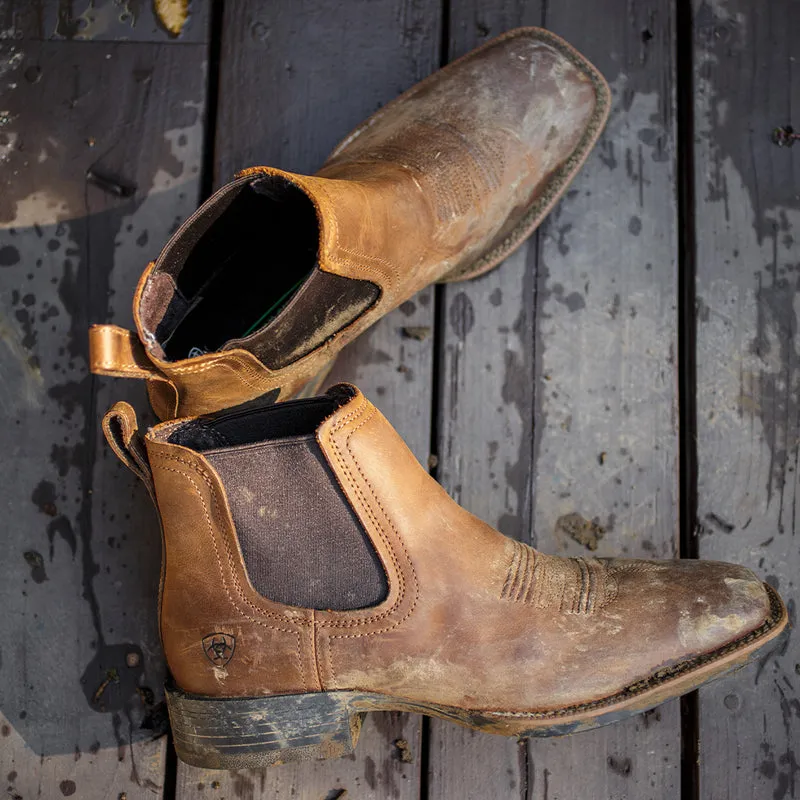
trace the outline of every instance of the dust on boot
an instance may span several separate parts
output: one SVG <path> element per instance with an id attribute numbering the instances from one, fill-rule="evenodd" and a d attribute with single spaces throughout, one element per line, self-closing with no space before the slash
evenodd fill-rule
<path id="1" fill-rule="evenodd" d="M 146 483 L 156 498 L 163 528 L 165 561 L 160 602 L 161 635 L 172 680 L 167 693 L 176 749 L 185 762 L 209 768 L 241 769 L 305 758 L 336 757 L 353 750 L 364 712 L 386 710 L 419 711 L 491 733 L 542 737 L 588 729 L 641 712 L 746 662 L 784 630 L 788 615 L 778 594 L 746 568 L 715 562 L 551 557 L 506 537 L 459 507 L 420 465 L 384 417 L 355 387 L 340 384 L 321 397 L 271 405 L 266 400 L 242 409 L 160 424 L 140 439 L 131 407 L 120 402 L 104 417 L 104 431 L 114 450 Z"/>
<path id="2" fill-rule="evenodd" d="M 134 301 L 135 333 L 108 324 L 90 330 L 91 368 L 94 373 L 147 379 L 151 403 L 160 419 L 211 412 L 267 395 L 276 401 L 314 392 L 342 347 L 395 307 L 431 282 L 468 279 L 492 269 L 521 244 L 565 191 L 598 138 L 609 110 L 609 89 L 599 72 L 570 46 L 547 31 L 525 27 L 501 36 L 427 78 L 364 122 L 338 146 L 313 178 L 267 167 L 248 168 L 208 200 L 178 231 L 141 277 Z"/>

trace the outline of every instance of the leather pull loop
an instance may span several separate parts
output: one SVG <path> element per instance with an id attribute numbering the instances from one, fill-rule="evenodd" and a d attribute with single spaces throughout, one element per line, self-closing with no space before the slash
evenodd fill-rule
<path id="1" fill-rule="evenodd" d="M 176 417 L 178 408 L 178 392 L 174 383 L 158 370 L 148 357 L 136 333 L 115 325 L 106 324 L 89 326 L 89 364 L 91 373 L 108 376 L 142 379 L 147 381 L 148 391 L 154 410 L 160 419 L 167 420 Z"/>
<path id="2" fill-rule="evenodd" d="M 103 432 L 109 445 L 122 462 L 138 477 L 142 480 L 154 501 L 155 497 L 153 478 L 144 442 L 138 431 L 138 423 L 135 411 L 127 402 L 119 401 L 103 417 L 102 426 Z"/>
<path id="3" fill-rule="evenodd" d="M 126 377 L 146 379 L 155 378 L 166 380 L 149 359 L 135 332 L 113 325 L 91 325 L 89 331 L 89 364 L 92 373 L 117 377 Z"/>

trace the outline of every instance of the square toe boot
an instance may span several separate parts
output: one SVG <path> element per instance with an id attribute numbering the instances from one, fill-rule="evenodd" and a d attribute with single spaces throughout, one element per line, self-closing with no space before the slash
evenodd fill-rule
<path id="1" fill-rule="evenodd" d="M 593 728 L 650 708 L 750 660 L 784 630 L 788 616 L 779 595 L 746 568 L 717 562 L 552 557 L 504 536 L 458 506 L 424 470 L 380 412 L 353 386 L 339 385 L 323 396 L 163 423 L 140 438 L 131 406 L 120 402 L 106 416 L 103 427 L 114 451 L 146 482 L 157 502 L 165 538 L 159 625 L 171 679 L 167 694 L 176 749 L 183 760 L 202 767 L 238 769 L 298 759 L 339 756 L 353 750 L 364 713 L 385 710 L 418 711 L 496 734 L 549 736 Z"/>
<path id="2" fill-rule="evenodd" d="M 598 137 L 609 111 L 609 90 L 601 75 L 569 45 L 547 31 L 526 27 L 492 41 L 427 78 L 364 122 L 335 149 L 316 176 L 304 176 L 266 167 L 247 168 L 212 197 L 182 225 L 141 278 L 134 298 L 135 333 L 107 324 L 90 330 L 90 366 L 94 373 L 147 379 L 153 409 L 162 420 L 211 412 L 267 395 L 274 401 L 314 393 L 341 348 L 392 309 L 430 283 L 468 279 L 492 269 L 531 233 L 570 183 Z"/>

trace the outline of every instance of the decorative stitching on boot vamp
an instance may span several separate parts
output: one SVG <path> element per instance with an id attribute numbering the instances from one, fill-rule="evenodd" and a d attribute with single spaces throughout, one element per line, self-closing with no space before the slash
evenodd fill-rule
<path id="1" fill-rule="evenodd" d="M 590 614 L 612 602 L 616 597 L 618 589 L 617 580 L 604 562 L 596 559 L 558 557 L 541 554 L 528 545 L 515 541 L 511 562 L 500 593 L 500 598 L 528 604 L 540 609 L 554 609 L 567 614 Z"/>

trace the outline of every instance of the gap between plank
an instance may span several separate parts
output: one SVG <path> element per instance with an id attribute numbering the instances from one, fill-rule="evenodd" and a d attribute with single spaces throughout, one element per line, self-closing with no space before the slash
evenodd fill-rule
<path id="1" fill-rule="evenodd" d="M 679 462 L 679 514 L 680 524 L 679 553 L 682 558 L 698 558 L 698 547 L 696 529 L 697 505 L 696 370 L 695 259 L 696 247 L 694 182 L 695 170 L 693 149 L 695 132 L 694 105 L 693 11 L 692 0 L 680 0 L 676 7 L 676 34 L 677 152 L 676 156 L 678 229 L 678 378 Z M 699 800 L 699 716 L 698 695 L 696 691 L 682 697 L 680 701 L 681 736 L 681 800 Z"/>
<path id="2" fill-rule="evenodd" d="M 216 181 L 219 177 L 216 173 L 216 143 L 219 100 L 220 67 L 221 61 L 224 0 L 211 0 L 209 19 L 209 37 L 208 60 L 206 83 L 205 120 L 204 138 L 201 157 L 200 202 L 204 201 L 213 193 Z"/>
<path id="3" fill-rule="evenodd" d="M 433 288 L 433 318 L 432 371 L 431 378 L 433 390 L 431 394 L 431 418 L 428 467 L 431 476 L 438 481 L 439 470 L 441 397 L 443 392 L 442 370 L 444 355 L 445 286 L 437 283 Z M 431 757 L 431 743 L 430 718 L 423 715 L 421 726 L 419 792 L 419 800 L 429 800 L 429 776 Z M 443 67 L 449 62 L 450 52 L 450 24 L 451 4 L 450 0 L 441 0 L 439 52 L 439 66 Z"/>

